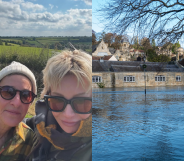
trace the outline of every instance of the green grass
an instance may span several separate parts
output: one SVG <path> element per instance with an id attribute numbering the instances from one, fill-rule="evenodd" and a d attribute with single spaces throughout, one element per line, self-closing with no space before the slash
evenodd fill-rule
<path id="1" fill-rule="evenodd" d="M 29 118 L 33 117 L 33 115 L 27 114 L 26 114 L 25 118 Z"/>
<path id="2" fill-rule="evenodd" d="M 31 55 L 35 54 L 39 54 L 44 51 L 44 53 L 51 55 L 53 53 L 51 52 L 55 50 L 51 49 L 42 48 L 32 47 L 25 47 L 17 45 L 8 46 L 2 45 L 0 45 L 0 55 L 4 53 L 10 53 L 8 54 L 16 53 L 20 55 L 31 54 Z"/>

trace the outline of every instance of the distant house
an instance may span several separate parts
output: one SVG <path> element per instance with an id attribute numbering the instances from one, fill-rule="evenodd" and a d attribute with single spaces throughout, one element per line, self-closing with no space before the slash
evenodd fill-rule
<path id="1" fill-rule="evenodd" d="M 93 45 L 92 48 L 92 56 L 98 56 L 100 57 L 113 55 L 115 58 L 112 57 L 110 60 L 110 61 L 112 60 L 116 61 L 114 60 L 123 61 L 131 61 L 132 59 L 136 60 L 138 56 L 139 56 L 143 57 L 141 56 L 145 55 L 144 51 L 142 50 L 136 50 L 132 48 L 130 48 L 130 45 L 128 41 L 126 41 L 122 40 L 121 42 L 120 49 L 117 49 L 117 50 L 111 47 L 108 47 L 108 44 L 103 41 L 103 38 L 99 45 Z"/>
<path id="2" fill-rule="evenodd" d="M 110 50 L 109 52 L 108 46 L 103 40 L 102 38 L 102 40 L 98 46 L 94 46 L 92 50 L 92 56 L 100 56 L 111 55 Z"/>
<path id="3" fill-rule="evenodd" d="M 144 63 L 140 61 L 109 61 L 105 60 L 101 61 L 93 60 L 92 63 L 92 80 L 93 84 L 91 85 L 95 88 L 98 88 L 97 82 L 103 82 L 105 85 L 105 87 L 138 87 L 145 86 L 145 80 L 146 82 L 146 86 L 167 86 L 180 85 L 184 85 L 184 67 L 179 67 L 182 65 L 174 64 L 163 63 L 153 62 L 146 62 L 145 74 L 146 78 L 146 80 L 144 76 L 144 69 L 143 67 Z"/>
<path id="4" fill-rule="evenodd" d="M 130 51 L 130 53 L 133 57 L 133 55 L 136 57 L 145 55 L 145 54 L 144 50 L 138 50 L 134 49 Z"/>

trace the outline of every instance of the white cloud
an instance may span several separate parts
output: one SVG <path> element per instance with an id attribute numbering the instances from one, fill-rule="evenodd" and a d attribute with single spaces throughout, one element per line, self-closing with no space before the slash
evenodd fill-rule
<path id="1" fill-rule="evenodd" d="M 67 11 L 70 13 L 69 14 L 77 16 L 91 17 L 92 17 L 92 9 L 71 9 Z"/>
<path id="2" fill-rule="evenodd" d="M 40 11 L 44 10 L 45 9 L 43 5 L 35 4 L 31 2 L 23 2 L 25 3 L 21 3 L 22 8 L 26 10 Z"/>
<path id="3" fill-rule="evenodd" d="M 0 1 L 0 10 L 1 16 L 6 15 L 17 15 L 21 14 L 21 10 L 19 5 L 17 4 L 12 4 L 8 2 L 2 1 Z"/>
<path id="4" fill-rule="evenodd" d="M 76 1 L 82 1 L 86 3 L 88 5 L 92 5 L 92 0 L 73 0 Z"/>
<path id="5" fill-rule="evenodd" d="M 55 6 L 51 4 L 50 4 L 48 5 L 52 8 L 51 9 Z"/>
<path id="6" fill-rule="evenodd" d="M 10 2 L 2 1 L 0 0 L 0 36 L 40 36 L 59 36 L 57 35 L 68 36 L 91 35 L 92 25 L 91 26 L 92 20 L 92 9 L 72 9 L 68 10 L 64 13 L 59 12 L 53 13 L 47 12 L 43 6 L 38 4 L 34 4 L 30 2 L 25 2 L 22 0 L 13 0 Z M 29 7 L 26 7 L 26 4 L 29 5 Z"/>
<path id="7" fill-rule="evenodd" d="M 18 4 L 23 3 L 25 1 L 23 0 L 12 0 L 13 3 Z"/>

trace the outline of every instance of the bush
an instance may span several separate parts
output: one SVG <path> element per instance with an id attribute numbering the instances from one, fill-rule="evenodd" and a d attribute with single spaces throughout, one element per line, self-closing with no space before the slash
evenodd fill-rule
<path id="1" fill-rule="evenodd" d="M 28 67 L 34 74 L 37 82 L 37 87 L 38 95 L 39 97 L 41 90 L 42 92 L 43 87 L 42 78 L 42 71 L 46 65 L 47 61 L 51 56 L 51 54 L 49 54 L 49 49 L 45 49 L 47 48 L 41 50 L 38 54 L 36 50 L 30 51 L 25 51 L 25 53 L 23 54 L 19 52 L 21 51 L 12 47 L 7 49 L 3 51 L 0 51 L 0 69 L 1 69 L 8 65 L 13 61 L 16 61 L 21 63 Z"/>
<path id="2" fill-rule="evenodd" d="M 104 88 L 105 86 L 106 85 L 102 82 L 100 82 L 98 83 L 97 84 L 99 88 Z"/>

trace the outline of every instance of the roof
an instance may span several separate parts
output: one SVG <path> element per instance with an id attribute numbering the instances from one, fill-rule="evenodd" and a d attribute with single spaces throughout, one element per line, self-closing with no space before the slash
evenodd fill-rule
<path id="1" fill-rule="evenodd" d="M 92 56 L 92 60 L 101 60 L 99 59 L 103 57 L 98 56 Z"/>
<path id="2" fill-rule="evenodd" d="M 105 56 L 104 55 L 103 60 L 108 60 L 113 56 L 111 55 L 107 55 L 109 56 Z"/>
<path id="3" fill-rule="evenodd" d="M 92 71 L 95 72 L 110 72 L 108 71 L 115 72 L 123 72 L 132 71 L 144 71 L 143 66 L 144 62 L 142 61 L 109 61 L 105 60 L 102 62 L 96 61 L 92 61 Z M 179 68 L 174 64 L 163 63 L 157 62 L 146 62 L 146 71 L 151 71 L 156 72 L 160 71 L 165 72 L 167 71 L 172 72 L 180 72 L 184 70 L 180 68 Z"/>
<path id="4" fill-rule="evenodd" d="M 98 60 L 103 59 L 104 60 L 108 60 L 114 55 L 106 55 L 102 56 L 92 56 L 92 60 Z"/>
<path id="5" fill-rule="evenodd" d="M 179 51 L 184 51 L 184 49 L 181 47 L 180 47 L 176 50 Z"/>

